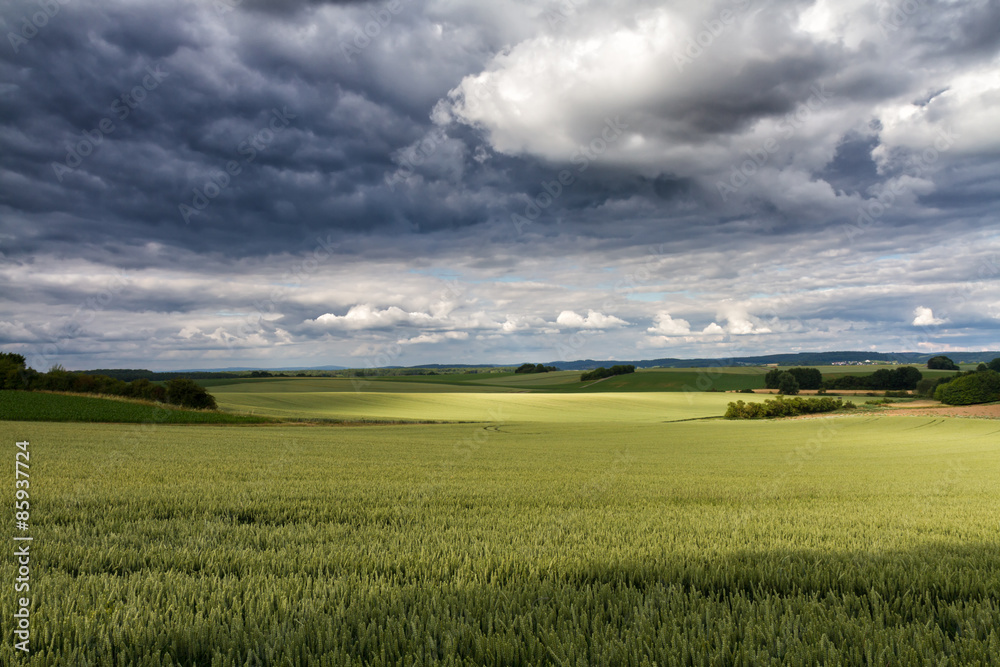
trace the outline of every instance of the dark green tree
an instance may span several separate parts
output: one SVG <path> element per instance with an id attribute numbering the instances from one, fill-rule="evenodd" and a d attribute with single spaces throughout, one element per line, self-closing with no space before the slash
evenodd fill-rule
<path id="1" fill-rule="evenodd" d="M 799 393 L 800 387 L 798 382 L 793 374 L 786 371 L 780 375 L 777 389 L 780 394 L 787 395 L 794 395 Z"/>
<path id="2" fill-rule="evenodd" d="M 765 376 L 765 388 L 772 389 L 777 389 L 778 387 L 780 375 L 784 372 L 778 368 L 772 368 Z"/>
<path id="3" fill-rule="evenodd" d="M 26 361 L 24 356 L 16 353 L 0 353 L 0 389 L 21 389 L 25 388 L 24 376 L 26 369 Z"/>
<path id="4" fill-rule="evenodd" d="M 1000 372 L 1000 357 L 995 358 L 989 362 L 988 367 L 992 370 Z"/>
<path id="5" fill-rule="evenodd" d="M 946 356 L 942 355 L 938 355 L 929 359 L 927 363 L 927 369 L 944 370 L 960 370 L 953 360 Z"/>
<path id="6" fill-rule="evenodd" d="M 145 378 L 139 378 L 129 383 L 125 395 L 130 397 L 153 401 L 166 402 L 166 391 L 163 386 L 156 385 Z"/>
<path id="7" fill-rule="evenodd" d="M 895 389 L 905 389 L 910 390 L 915 389 L 917 385 L 923 378 L 922 374 L 917 368 L 910 366 L 895 369 L 896 378 L 895 383 Z"/>
<path id="8" fill-rule="evenodd" d="M 822 387 L 823 378 L 821 372 L 815 368 L 800 368 L 792 368 L 787 371 L 794 376 L 799 385 L 800 389 L 808 390 L 819 389 Z"/>
<path id="9" fill-rule="evenodd" d="M 175 378 L 166 383 L 166 399 L 168 403 L 185 407 L 200 409 L 216 409 L 217 405 L 214 397 L 198 384 L 188 378 Z"/>

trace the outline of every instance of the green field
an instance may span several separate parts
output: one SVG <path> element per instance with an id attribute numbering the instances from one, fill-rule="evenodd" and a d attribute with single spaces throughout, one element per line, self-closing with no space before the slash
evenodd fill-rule
<path id="1" fill-rule="evenodd" d="M 31 442 L 32 652 L 16 662 L 34 665 L 434 665 L 654 665 L 986 664 L 1000 654 L 999 421 L 868 414 L 758 422 L 720 420 L 734 394 L 683 390 L 691 382 L 762 382 L 764 369 L 642 371 L 580 388 L 577 373 L 435 376 L 381 379 L 275 378 L 205 381 L 224 413 L 184 412 L 230 419 L 289 419 L 304 423 L 223 426 L 166 424 L 166 410 L 135 402 L 29 392 L 0 392 L 0 434 L 13 459 L 15 440 Z M 134 424 L 12 422 L 24 418 L 140 421 Z M 14 594 L 0 596 L 0 614 L 13 618 Z M 10 512 L 0 515 L 5 535 L 18 535 Z M 12 643 L 0 646 L 0 664 L 14 664 Z M 0 575 L 13 582 L 16 562 L 5 558 Z M 0 492 L 8 508 L 15 502 L 13 482 Z"/>
<path id="2" fill-rule="evenodd" d="M 1000 423 L 988 420 L 843 417 L 802 421 L 641 423 L 610 420 L 353 427 L 269 427 L 155 426 L 0 422 L 3 442 L 31 438 L 33 650 L 26 664 L 331 664 L 603 665 L 684 664 L 984 664 L 1000 653 L 1000 546 L 995 515 L 1000 498 Z M 12 619 L 13 595 L 0 596 L 0 614 Z M 13 560 L 3 560 L 3 581 L 14 580 Z M 14 664 L 9 640 L 0 651 L 4 664 Z M 7 535 L 15 533 L 9 512 L 0 520 Z M 13 504 L 13 485 L 3 485 L 4 503 Z"/>
<path id="3" fill-rule="evenodd" d="M 346 378 L 294 378 L 290 377 L 214 379 L 198 381 L 214 393 L 217 389 L 228 392 L 326 392 L 435 393 L 439 392 L 486 393 L 517 392 L 561 393 L 660 392 L 725 391 L 764 388 L 764 375 L 772 368 L 762 367 L 688 368 L 641 369 L 631 374 L 617 376 L 594 382 L 580 382 L 580 371 L 562 371 L 538 374 L 484 373 Z M 825 366 L 817 367 L 826 378 L 848 375 L 869 375 L 881 368 L 897 368 L 888 366 Z M 921 370 L 925 379 L 953 375 L 951 371 Z"/>
<path id="4" fill-rule="evenodd" d="M 434 421 L 507 421 L 559 423 L 621 421 L 635 423 L 652 423 L 721 416 L 734 395 L 715 393 L 635 393 L 587 394 L 395 392 L 391 393 L 322 391 L 318 392 L 268 391 L 271 385 L 261 385 L 258 391 L 246 391 L 243 385 L 232 385 L 232 391 L 226 386 L 212 387 L 211 391 L 221 409 L 291 419 Z"/>
<path id="5" fill-rule="evenodd" d="M 199 382 L 214 393 L 216 390 L 252 392 L 265 391 L 275 392 L 292 391 L 411 393 L 459 392 L 466 393 L 537 392 L 552 393 L 587 393 L 669 391 L 703 391 L 710 387 L 720 390 L 764 387 L 764 373 L 757 369 L 666 369 L 662 370 L 641 370 L 631 374 L 613 377 L 598 381 L 580 382 L 580 372 L 566 371 L 537 374 L 460 374 L 433 376 L 342 378 L 302 378 L 220 379 Z"/>
<path id="6" fill-rule="evenodd" d="M 265 417 L 232 414 L 203 410 L 189 410 L 161 404 L 155 404 L 128 399 L 6 390 L 0 390 L 0 420 L 17 421 L 53 421 L 182 424 L 215 424 L 224 423 L 239 424 L 262 423 L 274 421 Z"/>

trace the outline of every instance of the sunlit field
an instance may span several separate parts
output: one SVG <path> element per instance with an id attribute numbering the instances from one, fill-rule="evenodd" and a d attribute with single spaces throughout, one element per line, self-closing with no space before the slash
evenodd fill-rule
<path id="1" fill-rule="evenodd" d="M 5 441 L 31 437 L 35 566 L 33 653 L 25 664 L 330 664 L 508 664 L 599 665 L 704 664 L 984 664 L 1000 653 L 1000 551 L 995 511 L 1000 504 L 1000 426 L 996 421 L 872 416 L 765 422 L 669 421 L 722 410 L 726 396 L 704 395 L 692 407 L 683 393 L 618 395 L 415 394 L 330 395 L 330 405 L 309 393 L 297 396 L 302 414 L 485 419 L 482 423 L 349 426 L 170 426 L 0 422 Z M 11 619 L 13 600 L 0 595 L 0 613 Z M 2 575 L 13 581 L 15 565 L 8 557 Z M 2 516 L 5 533 L 14 533 L 11 516 Z M 482 416 L 493 407 L 503 411 L 503 419 Z M 4 664 L 13 659 L 9 642 L 2 648 Z M 13 504 L 13 489 L 4 487 L 4 503 Z M 216 393 L 222 403 L 238 395 Z"/>
<path id="2" fill-rule="evenodd" d="M 322 392 L 267 391 L 268 385 L 260 385 L 258 391 L 244 391 L 242 385 L 232 385 L 237 391 L 226 391 L 227 387 L 215 387 L 212 391 L 221 409 L 276 417 L 305 419 L 473 421 L 520 421 L 564 423 L 613 421 L 635 423 L 651 423 L 721 416 L 734 395 L 721 393 L 633 393 L 588 394 L 425 392 L 406 393 L 356 392 Z"/>

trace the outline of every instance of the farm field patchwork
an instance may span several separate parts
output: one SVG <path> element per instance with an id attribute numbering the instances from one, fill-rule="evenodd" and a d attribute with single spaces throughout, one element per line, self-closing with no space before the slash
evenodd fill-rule
<path id="1" fill-rule="evenodd" d="M 1000 548 L 995 515 L 1000 502 L 1000 423 L 988 420 L 872 416 L 773 422 L 536 421 L 385 426 L 157 426 L 0 422 L 0 439 L 32 438 L 32 513 L 38 575 L 33 584 L 35 645 L 27 664 L 462 664 L 642 665 L 647 664 L 984 664 L 1000 653 Z M 0 596 L 0 614 L 12 618 L 13 596 Z M 12 664 L 12 646 L 3 644 L 0 661 Z M 15 565 L 3 559 L 3 576 L 12 581 Z M 12 516 L 0 518 L 5 534 L 13 534 Z M 13 504 L 13 489 L 3 487 L 3 503 Z"/>
<path id="2" fill-rule="evenodd" d="M 97 422 L 175 424 L 231 423 L 236 424 L 263 423 L 273 421 L 265 417 L 186 409 L 170 406 L 126 399 L 93 396 L 7 390 L 0 390 L 0 420 L 36 421 Z"/>
<path id="3" fill-rule="evenodd" d="M 364 378 L 279 378 L 229 379 L 203 380 L 198 382 L 211 392 L 221 391 L 229 393 L 253 393 L 262 392 L 277 393 L 288 392 L 292 393 L 315 392 L 360 392 L 371 391 L 381 393 L 452 393 L 456 392 L 471 393 L 494 393 L 508 391 L 512 392 L 523 390 L 519 387 L 487 386 L 470 382 L 458 382 L 434 381 L 432 376 L 419 382 L 406 377 Z"/>
<path id="4" fill-rule="evenodd" d="M 212 391 L 239 392 L 370 392 L 385 393 L 442 392 L 446 393 L 467 392 L 607 393 L 612 392 L 683 392 L 715 390 L 722 391 L 764 388 L 764 375 L 771 369 L 766 367 L 709 367 L 705 368 L 671 368 L 639 369 L 634 373 L 616 376 L 598 381 L 580 382 L 580 371 L 564 371 L 535 374 L 491 373 L 466 373 L 431 375 L 383 376 L 342 378 L 320 377 L 295 378 L 287 377 L 217 379 L 199 381 Z M 826 378 L 848 375 L 869 375 L 881 368 L 892 369 L 896 366 L 824 366 L 818 368 Z M 944 377 L 954 373 L 920 368 L 924 378 Z"/>
<path id="5" fill-rule="evenodd" d="M 448 421 L 533 421 L 567 423 L 579 422 L 622 421 L 637 423 L 650 423 L 721 416 L 734 395 L 722 393 L 696 393 L 684 394 L 665 392 L 590 394 L 492 393 L 430 393 L 320 392 L 265 391 L 268 385 L 259 385 L 255 391 L 244 391 L 241 385 L 231 385 L 238 390 L 228 391 L 229 386 L 209 387 L 220 409 L 282 418 L 301 419 Z"/>

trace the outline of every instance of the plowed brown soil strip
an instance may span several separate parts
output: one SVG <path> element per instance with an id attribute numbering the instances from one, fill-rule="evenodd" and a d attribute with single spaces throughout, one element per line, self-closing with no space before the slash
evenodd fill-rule
<path id="1" fill-rule="evenodd" d="M 967 406 L 943 406 L 938 402 L 915 402 L 907 404 L 891 404 L 886 406 L 901 415 L 938 416 L 969 417 L 1000 419 L 1000 404 L 973 405 Z"/>

